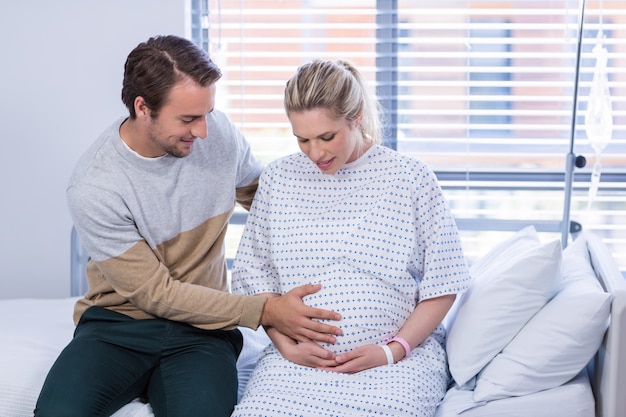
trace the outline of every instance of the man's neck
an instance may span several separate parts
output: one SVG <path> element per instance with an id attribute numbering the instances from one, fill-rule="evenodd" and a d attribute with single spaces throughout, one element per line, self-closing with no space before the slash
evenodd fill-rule
<path id="1" fill-rule="evenodd" d="M 119 133 L 122 140 L 130 149 L 139 155 L 146 158 L 153 158 L 162 156 L 164 155 L 154 155 L 148 150 L 144 144 L 148 143 L 145 132 L 138 126 L 137 121 L 130 118 L 127 118 L 121 125 L 119 129 Z"/>

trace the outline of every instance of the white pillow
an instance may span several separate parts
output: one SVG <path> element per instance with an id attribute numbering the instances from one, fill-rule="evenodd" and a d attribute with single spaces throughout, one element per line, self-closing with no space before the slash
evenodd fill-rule
<path id="1" fill-rule="evenodd" d="M 534 226 L 529 226 L 522 229 L 490 249 L 488 252 L 472 264 L 469 269 L 470 275 L 474 278 L 482 276 L 482 272 L 487 268 L 492 268 L 504 262 L 515 254 L 540 244 L 540 241 Z M 456 299 L 452 307 L 444 318 L 442 322 L 446 329 L 451 329 L 459 307 L 462 302 L 463 293 L 455 298 Z"/>
<path id="2" fill-rule="evenodd" d="M 592 267 L 586 241 L 583 236 L 575 240 L 571 243 L 563 250 L 563 264 L 562 268 L 563 280 L 563 284 L 565 284 L 569 281 L 579 279 L 590 279 L 601 289 L 601 284 L 597 281 L 595 273 Z"/>
<path id="3" fill-rule="evenodd" d="M 496 252 L 499 256 L 494 257 L 491 252 L 485 257 L 490 261 L 478 263 L 479 268 L 470 268 L 470 272 L 474 269 L 473 281 L 468 291 L 462 295 L 456 310 L 456 316 L 450 324 L 446 343 L 450 372 L 456 383 L 461 386 L 468 382 L 508 344 L 519 331 L 555 294 L 560 283 L 562 254 L 560 241 L 556 240 L 544 245 L 530 242 L 527 238 L 519 238 L 507 247 L 498 245 Z"/>
<path id="4" fill-rule="evenodd" d="M 482 371 L 478 376 L 473 396 L 475 401 L 489 401 L 514 396 L 520 396 L 559 386 L 573 378 L 586 366 L 600 346 L 608 324 L 611 301 L 610 295 L 604 291 L 595 276 L 590 264 L 585 242 L 581 240 L 567 247 L 563 254 L 563 287 L 521 330 L 514 338 Z"/>
<path id="5" fill-rule="evenodd" d="M 541 243 L 536 230 L 534 226 L 529 226 L 520 230 L 508 238 L 496 245 L 470 266 L 470 272 L 473 278 L 480 277 L 487 270 L 502 266 L 507 263 L 510 258 L 530 248 L 538 246 Z"/>

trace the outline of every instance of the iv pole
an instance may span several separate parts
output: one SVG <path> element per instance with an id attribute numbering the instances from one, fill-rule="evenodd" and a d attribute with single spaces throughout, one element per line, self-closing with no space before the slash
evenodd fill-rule
<path id="1" fill-rule="evenodd" d="M 561 239 L 563 248 L 567 247 L 568 238 L 570 231 L 570 220 L 571 198 L 573 183 L 573 172 L 576 161 L 576 157 L 573 153 L 576 129 L 578 98 L 578 90 L 582 43 L 583 37 L 583 28 L 585 5 L 585 0 L 581 0 L 578 34 L 577 51 L 576 60 L 577 60 L 575 73 L 572 118 L 571 125 L 569 151 L 566 157 L 565 186 L 565 193 L 563 213 L 561 227 Z"/>

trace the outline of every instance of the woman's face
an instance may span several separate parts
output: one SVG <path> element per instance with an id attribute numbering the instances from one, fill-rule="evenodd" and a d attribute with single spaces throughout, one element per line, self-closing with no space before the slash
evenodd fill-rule
<path id="1" fill-rule="evenodd" d="M 329 110 L 320 108 L 316 109 L 289 113 L 288 117 L 291 123 L 294 136 L 296 136 L 300 149 L 326 174 L 334 174 L 345 164 L 356 160 L 368 148 L 365 144 L 357 122 L 351 127 L 345 119 L 335 119 Z"/>

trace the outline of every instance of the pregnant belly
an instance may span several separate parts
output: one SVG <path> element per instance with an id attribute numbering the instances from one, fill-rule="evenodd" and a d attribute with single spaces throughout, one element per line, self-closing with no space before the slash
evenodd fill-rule
<path id="1" fill-rule="evenodd" d="M 340 313 L 342 317 L 341 321 L 331 323 L 342 329 L 343 334 L 337 338 L 335 345 L 325 344 L 324 347 L 338 354 L 349 351 L 366 344 L 380 344 L 396 334 L 412 310 L 410 302 L 388 283 L 382 281 L 376 277 L 347 274 L 343 271 L 341 278 L 321 280 L 316 281 L 322 283 L 322 289 L 318 292 L 304 298 L 305 303 L 314 307 L 330 310 Z"/>

